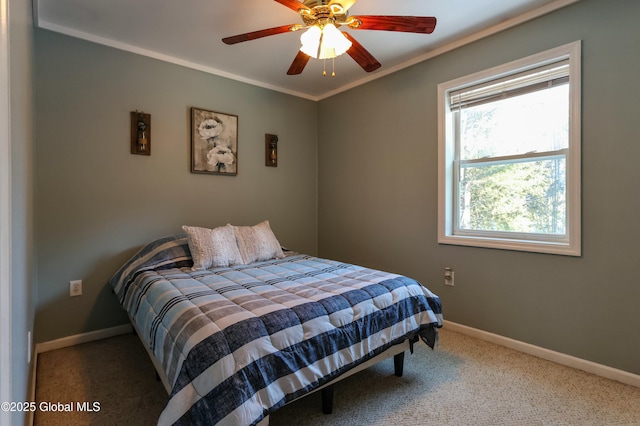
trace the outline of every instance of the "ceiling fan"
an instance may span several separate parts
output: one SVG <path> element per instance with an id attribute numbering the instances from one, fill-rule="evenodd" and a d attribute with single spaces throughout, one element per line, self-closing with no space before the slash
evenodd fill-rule
<path id="1" fill-rule="evenodd" d="M 382 66 L 350 33 L 337 30 L 342 25 L 354 30 L 375 30 L 429 34 L 434 31 L 436 24 L 436 17 L 371 15 L 355 16 L 349 16 L 348 10 L 358 0 L 274 0 L 277 2 L 299 13 L 304 23 L 281 26 L 227 37 L 222 39 L 224 43 L 230 45 L 269 36 L 306 29 L 301 38 L 302 46 L 287 72 L 288 76 L 302 73 L 310 58 L 331 59 L 345 52 L 367 72 L 372 72 Z"/>

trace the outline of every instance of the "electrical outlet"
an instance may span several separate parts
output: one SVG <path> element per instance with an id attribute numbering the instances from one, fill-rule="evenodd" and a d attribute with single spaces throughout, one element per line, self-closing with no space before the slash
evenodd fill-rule
<path id="1" fill-rule="evenodd" d="M 82 294 L 82 281 L 80 280 L 69 281 L 70 289 L 70 295 L 71 297 L 76 296 L 81 296 Z"/>
<path id="2" fill-rule="evenodd" d="M 449 267 L 445 267 L 445 271 L 444 276 L 445 279 L 444 284 L 448 286 L 454 286 L 454 271 Z"/>

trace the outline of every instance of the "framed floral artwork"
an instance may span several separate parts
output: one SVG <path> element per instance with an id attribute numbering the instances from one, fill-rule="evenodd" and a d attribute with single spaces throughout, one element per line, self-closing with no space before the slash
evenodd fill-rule
<path id="1" fill-rule="evenodd" d="M 230 175 L 236 175 L 238 167 L 238 116 L 230 114 L 216 112 L 192 107 L 191 112 L 191 173 Z"/>

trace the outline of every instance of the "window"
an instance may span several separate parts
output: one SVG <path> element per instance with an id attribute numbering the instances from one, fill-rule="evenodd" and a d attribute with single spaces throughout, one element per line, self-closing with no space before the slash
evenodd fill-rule
<path id="1" fill-rule="evenodd" d="M 573 255 L 580 256 L 580 42 L 576 42 L 499 67 L 438 85 L 439 137 L 439 243 Z"/>

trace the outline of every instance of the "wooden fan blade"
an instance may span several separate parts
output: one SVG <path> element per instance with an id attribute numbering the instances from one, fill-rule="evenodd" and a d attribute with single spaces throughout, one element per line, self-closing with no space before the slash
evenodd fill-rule
<path id="1" fill-rule="evenodd" d="M 300 2 L 296 0 L 274 0 L 277 2 L 297 12 L 301 9 L 309 9 L 307 6 Z"/>
<path id="2" fill-rule="evenodd" d="M 371 72 L 381 67 L 381 64 L 352 36 L 348 32 L 343 32 L 346 38 L 350 40 L 353 45 L 345 52 L 367 72 Z"/>
<path id="3" fill-rule="evenodd" d="M 352 29 L 367 30 L 376 30 L 389 31 L 406 32 L 430 34 L 434 31 L 436 24 L 436 17 L 403 16 L 354 16 L 355 24 L 349 25 Z M 360 24 L 356 23 L 360 20 Z"/>
<path id="4" fill-rule="evenodd" d="M 299 50 L 295 58 L 287 72 L 288 75 L 296 75 L 301 74 L 309 60 L 310 56 Z"/>
<path id="5" fill-rule="evenodd" d="M 336 3 L 340 4 L 343 8 L 346 11 L 355 4 L 357 0 L 331 0 L 329 3 L 329 5 Z"/>
<path id="6" fill-rule="evenodd" d="M 264 37 L 289 32 L 294 25 L 286 25 L 282 26 L 251 32 L 223 38 L 222 41 L 226 44 L 230 45 L 242 42 L 253 40 Z"/>

